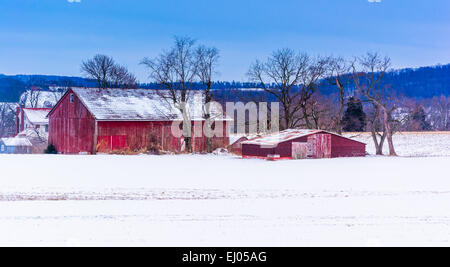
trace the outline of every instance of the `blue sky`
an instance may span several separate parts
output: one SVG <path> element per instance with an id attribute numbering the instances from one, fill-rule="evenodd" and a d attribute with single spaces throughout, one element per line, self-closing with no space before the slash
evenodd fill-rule
<path id="1" fill-rule="evenodd" d="M 154 56 L 171 45 L 175 35 L 190 36 L 207 45 L 215 46 L 222 52 L 218 80 L 247 80 L 245 74 L 251 62 L 258 58 L 264 58 L 277 48 L 287 47 L 314 54 L 352 57 L 368 51 L 377 51 L 391 57 L 396 68 L 450 63 L 450 0 L 382 0 L 378 2 L 372 0 L 208 0 L 29 0 L 0 0 L 0 74 L 48 74 L 80 76 L 80 62 L 98 53 L 110 55 L 133 71 L 142 82 L 148 81 L 146 70 L 139 62 L 145 56 Z"/>

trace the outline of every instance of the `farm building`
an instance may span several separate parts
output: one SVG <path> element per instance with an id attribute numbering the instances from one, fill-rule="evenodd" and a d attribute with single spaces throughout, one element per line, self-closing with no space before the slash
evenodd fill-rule
<path id="1" fill-rule="evenodd" d="M 0 141 L 0 154 L 29 154 L 31 151 L 32 145 L 30 141 L 28 139 L 24 138 L 15 137 L 13 138 L 1 138 Z"/>
<path id="2" fill-rule="evenodd" d="M 16 135 L 17 134 L 25 130 L 30 128 L 34 129 L 41 134 L 44 135 L 48 132 L 48 120 L 47 116 L 51 109 L 52 108 L 26 108 L 20 105 L 17 109 L 16 123 L 17 129 Z"/>
<path id="3" fill-rule="evenodd" d="M 328 158 L 343 157 L 366 156 L 365 148 L 366 144 L 329 132 L 320 130 L 289 129 L 287 130 L 248 140 L 242 143 L 242 154 L 244 158 L 266 158 L 289 159 L 312 158 Z"/>
<path id="4" fill-rule="evenodd" d="M 184 138 L 174 136 L 171 129 L 173 122 L 182 122 L 182 114 L 169 103 L 162 95 L 164 91 L 147 90 L 143 89 L 108 89 L 86 88 L 71 88 L 61 98 L 48 115 L 49 119 L 49 144 L 53 144 L 60 153 L 69 154 L 85 153 L 89 154 L 102 153 L 107 153 L 115 151 L 136 151 L 156 148 L 166 151 L 184 151 Z M 202 102 L 203 98 L 200 93 L 192 93 L 188 105 L 189 113 L 194 126 L 193 130 L 204 124 Z M 221 123 L 223 127 L 223 137 L 212 137 L 213 148 L 226 147 L 229 143 L 227 119 L 222 116 L 216 119 L 215 123 Z M 202 132 L 200 136 L 195 135 L 192 139 L 194 153 L 206 151 L 206 138 Z"/>

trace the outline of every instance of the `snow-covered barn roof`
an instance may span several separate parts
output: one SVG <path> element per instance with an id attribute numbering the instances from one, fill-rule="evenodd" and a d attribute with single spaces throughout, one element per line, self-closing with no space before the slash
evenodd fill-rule
<path id="1" fill-rule="evenodd" d="M 109 89 L 87 88 L 72 88 L 72 90 L 89 111 L 97 120 L 110 121 L 122 120 L 141 121 L 168 120 L 182 120 L 182 114 L 170 101 L 163 96 L 169 92 L 163 90 L 133 89 Z M 203 120 L 203 97 L 201 92 L 190 92 L 187 103 L 190 116 L 192 120 Z M 212 107 L 212 114 L 219 114 L 219 107 Z M 221 116 L 219 119 L 225 118 Z"/>
<path id="2" fill-rule="evenodd" d="M 3 142 L 5 146 L 12 147 L 28 147 L 32 146 L 32 144 L 27 138 L 23 138 L 15 137 L 13 138 L 2 138 L 1 141 Z"/>
<path id="3" fill-rule="evenodd" d="M 300 129 L 288 129 L 283 131 L 270 134 L 260 137 L 255 138 L 247 141 L 242 142 L 242 144 L 249 144 L 273 146 L 283 142 L 288 141 L 302 137 L 318 133 L 327 133 L 337 135 L 333 133 L 322 130 Z M 348 138 L 341 136 L 343 138 L 351 140 L 357 142 L 361 143 L 361 142 Z"/>
<path id="4" fill-rule="evenodd" d="M 48 121 L 47 114 L 50 112 L 51 108 L 38 108 L 40 109 L 32 108 L 24 108 L 23 110 L 25 115 L 32 124 L 37 125 L 48 124 Z"/>

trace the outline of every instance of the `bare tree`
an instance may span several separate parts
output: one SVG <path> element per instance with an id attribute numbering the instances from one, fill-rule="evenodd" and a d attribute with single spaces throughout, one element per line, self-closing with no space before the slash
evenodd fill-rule
<path id="1" fill-rule="evenodd" d="M 307 113 L 310 114 L 312 123 L 314 128 L 319 129 L 328 130 L 332 130 L 335 126 L 335 120 L 336 116 L 335 105 L 334 101 L 329 97 L 316 93 L 311 98 L 307 106 L 308 110 Z"/>
<path id="2" fill-rule="evenodd" d="M 112 87 L 125 88 L 137 88 L 137 80 L 135 76 L 126 69 L 128 68 L 115 64 L 111 70 L 110 76 L 111 82 Z"/>
<path id="3" fill-rule="evenodd" d="M 87 77 L 96 80 L 99 88 L 105 89 L 111 87 L 119 87 L 126 88 L 124 87 L 135 88 L 137 85 L 137 80 L 135 76 L 127 70 L 127 68 L 116 63 L 113 58 L 105 55 L 95 55 L 94 58 L 82 62 L 81 68 L 81 72 Z"/>
<path id="4" fill-rule="evenodd" d="M 340 57 L 335 58 L 329 58 L 328 79 L 329 83 L 337 87 L 338 93 L 338 108 L 336 116 L 333 117 L 335 131 L 339 134 L 342 134 L 343 129 L 342 124 L 342 120 L 344 111 L 346 95 L 346 88 L 349 79 L 346 79 L 350 71 L 350 66 L 348 62 L 344 59 Z"/>
<path id="5" fill-rule="evenodd" d="M 395 150 L 392 136 L 394 132 L 392 114 L 397 108 L 394 102 L 392 103 L 390 88 L 384 86 L 381 82 L 386 73 L 391 68 L 391 61 L 389 57 L 382 57 L 377 53 L 370 53 L 370 52 L 363 56 L 355 59 L 352 63 L 353 81 L 358 91 L 371 102 L 379 108 L 382 114 L 383 126 L 389 148 L 389 156 L 397 156 Z"/>
<path id="6" fill-rule="evenodd" d="M 213 98 L 213 94 L 211 90 L 213 83 L 213 75 L 215 74 L 219 59 L 219 52 L 217 48 L 211 47 L 199 46 L 195 51 L 195 61 L 197 65 L 197 75 L 199 79 L 202 83 L 204 88 L 202 90 L 204 98 L 204 107 L 211 109 L 211 105 L 206 105 L 211 102 Z M 204 113 L 205 122 L 210 129 L 213 124 L 214 120 L 211 116 L 211 110 L 205 110 Z M 212 138 L 207 136 L 206 141 L 206 146 L 207 152 L 212 152 Z"/>
<path id="7" fill-rule="evenodd" d="M 291 49 L 287 48 L 275 51 L 264 63 L 258 60 L 251 65 L 247 74 L 251 81 L 258 83 L 260 88 L 271 94 L 279 101 L 281 108 L 282 120 L 280 124 L 285 128 L 294 128 L 303 120 L 307 128 L 312 128 L 313 124 L 310 119 L 311 115 L 308 111 L 308 105 L 311 98 L 317 87 L 317 81 L 325 75 L 326 65 L 326 60 L 319 58 L 314 59 L 305 54 L 296 53 Z"/>
<path id="8" fill-rule="evenodd" d="M 111 72 L 115 65 L 113 58 L 105 55 L 98 55 L 100 54 L 94 56 L 94 58 L 82 62 L 81 69 L 82 73 L 88 77 L 96 80 L 99 88 L 109 88 L 109 76 Z"/>
<path id="9" fill-rule="evenodd" d="M 27 108 L 36 108 L 40 107 L 41 94 L 42 90 L 40 87 L 32 86 L 31 85 L 30 89 L 25 92 L 22 96 L 19 102 L 20 105 Z"/>
<path id="10" fill-rule="evenodd" d="M 3 137 L 10 136 L 15 133 L 15 106 L 17 106 L 10 103 L 0 103 L 0 137 Z"/>
<path id="11" fill-rule="evenodd" d="M 437 96 L 428 101 L 429 102 L 427 110 L 428 115 L 431 124 L 434 129 L 439 130 L 446 131 L 450 130 L 450 97 L 442 95 L 438 97 Z"/>
<path id="12" fill-rule="evenodd" d="M 194 47 L 195 41 L 188 37 L 175 37 L 175 44 L 169 51 L 163 52 L 156 58 L 144 58 L 141 63 L 149 69 L 151 78 L 161 85 L 167 91 L 159 95 L 164 99 L 170 102 L 181 112 L 183 119 L 183 131 L 185 146 L 188 152 L 192 152 L 192 125 L 187 103 L 191 94 L 192 86 L 197 76 L 197 65 L 195 61 L 195 51 Z"/>

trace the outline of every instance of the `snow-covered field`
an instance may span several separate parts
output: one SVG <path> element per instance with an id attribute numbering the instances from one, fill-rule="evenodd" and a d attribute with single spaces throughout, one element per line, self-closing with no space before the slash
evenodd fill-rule
<path id="1" fill-rule="evenodd" d="M 117 156 L 0 155 L 0 245 L 54 245 L 83 246 L 100 245 L 113 246 L 122 245 L 177 246 L 282 246 L 411 245 L 450 246 L 450 176 L 447 169 L 450 164 L 449 135 L 437 138 L 433 135 L 419 136 L 398 146 L 399 158 L 377 157 L 289 161 L 245 160 L 231 156 L 196 155 L 190 156 Z M 420 139 L 421 144 L 412 148 L 406 143 L 418 144 Z M 414 157 L 418 155 L 434 157 Z"/>
<path id="2" fill-rule="evenodd" d="M 414 157 L 415 156 L 450 156 L 450 132 L 399 132 L 394 135 L 393 138 L 396 151 L 400 156 Z M 349 133 L 344 135 L 367 144 L 367 152 L 373 155 L 376 151 L 370 133 Z M 384 154 L 388 154 L 389 151 L 387 142 L 385 142 L 383 149 Z"/>

